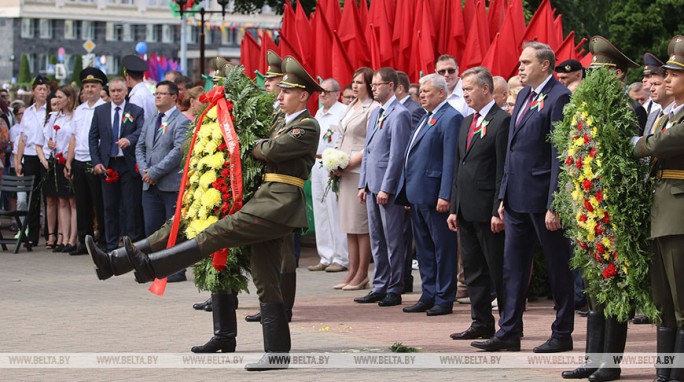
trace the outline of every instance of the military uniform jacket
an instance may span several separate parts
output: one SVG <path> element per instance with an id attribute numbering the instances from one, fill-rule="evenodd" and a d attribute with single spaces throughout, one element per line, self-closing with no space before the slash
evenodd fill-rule
<path id="1" fill-rule="evenodd" d="M 311 168 L 314 164 L 320 133 L 319 124 L 311 115 L 307 109 L 284 127 L 277 118 L 270 139 L 259 140 L 255 146 L 252 153 L 255 158 L 266 163 L 264 173 L 273 173 L 291 176 L 305 180 L 309 177 Z M 307 227 L 306 200 L 303 188 L 284 183 L 274 182 L 264 182 L 259 188 L 251 200 L 242 208 L 241 212 L 294 228 L 302 228 Z"/>
<path id="2" fill-rule="evenodd" d="M 654 134 L 642 137 L 637 143 L 634 149 L 634 156 L 639 157 L 653 156 L 653 173 L 656 177 L 655 183 L 654 196 L 651 213 L 651 237 L 655 238 L 672 235 L 684 235 L 684 180 L 678 179 L 659 179 L 658 170 L 675 170 L 684 171 L 684 109 L 681 109 L 670 122 L 671 126 L 663 132 L 663 128 L 668 122 L 668 117 L 663 117 L 657 122 Z"/>

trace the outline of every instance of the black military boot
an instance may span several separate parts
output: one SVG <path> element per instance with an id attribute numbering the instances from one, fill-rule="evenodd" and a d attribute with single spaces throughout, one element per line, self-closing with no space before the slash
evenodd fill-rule
<path id="1" fill-rule="evenodd" d="M 212 301 L 211 297 L 205 301 L 198 303 L 196 303 L 192 305 L 193 309 L 198 310 L 202 310 L 210 312 L 212 311 Z"/>
<path id="2" fill-rule="evenodd" d="M 674 353 L 677 329 L 673 328 L 663 327 L 659 326 L 657 329 L 657 353 L 660 358 L 664 354 Z M 670 381 L 671 368 L 656 367 L 656 378 L 653 382 L 666 382 Z"/>
<path id="3" fill-rule="evenodd" d="M 119 248 L 107 253 L 97 246 L 93 237 L 88 234 L 85 239 L 85 245 L 95 265 L 95 270 L 100 280 L 105 280 L 111 277 L 124 274 L 134 269 L 132 264 L 129 260 L 125 248 Z M 147 253 L 151 249 L 147 238 L 133 244 L 142 252 Z"/>
<path id="4" fill-rule="evenodd" d="M 205 257 L 201 252 L 196 239 L 192 239 L 166 249 L 147 255 L 135 247 L 129 238 L 124 237 L 124 245 L 127 255 L 135 270 L 134 274 L 136 279 L 139 283 L 143 283 L 152 281 L 156 278 L 160 279 L 168 276 L 199 261 Z"/>
<path id="5" fill-rule="evenodd" d="M 618 322 L 616 318 L 612 317 L 606 318 L 604 344 L 604 358 L 598 370 L 589 376 L 589 381 L 594 382 L 602 382 L 616 380 L 620 378 L 621 372 L 619 365 L 612 366 L 616 359 L 606 359 L 605 357 L 614 357 L 614 355 L 623 355 L 626 343 L 627 329 L 627 322 L 622 323 Z"/>
<path id="6" fill-rule="evenodd" d="M 672 353 L 676 353 L 675 357 L 679 358 L 680 356 L 684 356 L 684 329 L 680 328 L 676 330 L 676 338 L 674 346 Z M 674 382 L 684 382 L 684 369 L 680 368 L 671 368 L 670 371 L 669 381 Z M 676 363 L 681 363 L 681 360 L 677 360 Z"/>
<path id="7" fill-rule="evenodd" d="M 220 351 L 226 353 L 235 351 L 236 344 L 237 326 L 234 295 L 223 292 L 212 293 L 211 300 L 213 321 L 214 335 L 205 345 L 192 347 L 191 351 L 195 353 L 214 353 Z"/>
<path id="8" fill-rule="evenodd" d="M 291 343 L 289 327 L 286 316 L 284 304 L 278 303 L 260 303 L 261 310 L 262 326 L 265 354 L 258 362 L 246 365 L 245 369 L 249 371 L 263 371 L 277 369 L 288 369 L 290 359 L 288 354 L 291 348 Z"/>
<path id="9" fill-rule="evenodd" d="M 593 359 L 589 357 L 589 354 L 598 354 L 603 352 L 604 344 L 605 317 L 603 312 L 589 311 L 587 318 L 587 328 L 585 354 L 585 363 L 574 370 L 562 372 L 562 378 L 567 379 L 583 379 L 588 377 L 597 370 L 600 360 Z"/>
<path id="10" fill-rule="evenodd" d="M 280 288 L 283 300 L 285 307 L 285 311 L 288 323 L 292 321 L 293 311 L 293 306 L 295 301 L 296 289 L 296 271 L 291 273 L 281 273 Z"/>

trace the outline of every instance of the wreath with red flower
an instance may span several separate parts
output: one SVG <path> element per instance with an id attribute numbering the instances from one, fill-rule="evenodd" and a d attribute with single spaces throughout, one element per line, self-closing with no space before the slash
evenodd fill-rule
<path id="1" fill-rule="evenodd" d="M 630 139 L 638 130 L 636 119 L 625 98 L 622 84 L 610 70 L 599 69 L 591 72 L 578 88 L 564 111 L 565 119 L 556 125 L 552 138 L 559 151 L 562 167 L 559 177 L 559 190 L 555 198 L 554 207 L 562 218 L 567 234 L 575 244 L 574 266 L 583 270 L 586 294 L 605 306 L 605 315 L 615 317 L 620 321 L 627 321 L 636 307 L 655 322 L 657 311 L 652 301 L 648 273 L 649 261 L 650 187 L 644 180 L 648 170 L 643 162 L 633 159 Z"/>

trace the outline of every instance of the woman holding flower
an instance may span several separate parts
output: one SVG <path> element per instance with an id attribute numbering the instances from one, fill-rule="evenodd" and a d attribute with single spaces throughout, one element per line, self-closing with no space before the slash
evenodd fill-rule
<path id="1" fill-rule="evenodd" d="M 347 234 L 349 258 L 348 272 L 342 283 L 335 285 L 334 289 L 351 290 L 365 289 L 368 285 L 368 270 L 371 254 L 367 212 L 365 206 L 360 204 L 357 199 L 359 176 L 359 168 L 362 158 L 369 116 L 372 110 L 380 105 L 373 100 L 370 85 L 374 71 L 366 67 L 361 67 L 354 72 L 352 79 L 352 90 L 356 98 L 348 107 L 343 116 L 339 127 L 341 139 L 338 149 L 348 154 L 350 158 L 347 166 L 344 170 L 333 172 L 340 177 L 339 194 L 340 229 Z"/>
<path id="2" fill-rule="evenodd" d="M 53 248 L 53 252 L 68 252 L 75 249 L 76 239 L 76 204 L 71 185 L 64 175 L 64 168 L 66 161 L 66 154 L 69 142 L 73 129 L 72 122 L 75 105 L 75 91 L 68 85 L 59 88 L 49 103 L 48 118 L 43 130 L 43 143 L 35 145 L 39 148 L 37 152 L 41 163 L 47 172 L 42 189 L 47 201 L 46 209 L 49 235 L 47 248 Z M 55 233 L 56 224 L 59 232 Z"/>

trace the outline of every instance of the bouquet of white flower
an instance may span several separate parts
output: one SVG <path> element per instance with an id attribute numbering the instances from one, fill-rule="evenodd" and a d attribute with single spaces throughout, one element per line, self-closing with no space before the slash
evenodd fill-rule
<path id="1" fill-rule="evenodd" d="M 339 150 L 331 148 L 326 148 L 322 154 L 322 161 L 321 166 L 330 172 L 330 178 L 328 182 L 321 201 L 324 201 L 330 189 L 338 195 L 339 187 L 340 176 L 333 174 L 333 171 L 342 171 L 349 165 L 349 154 Z"/>

